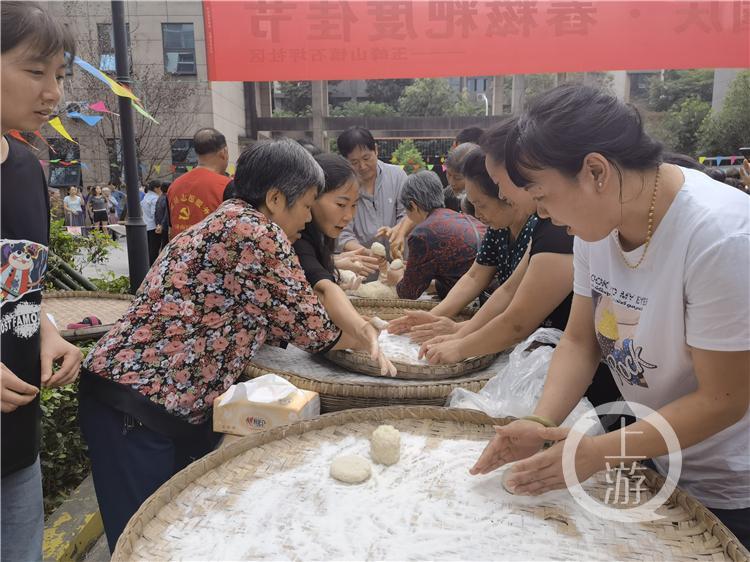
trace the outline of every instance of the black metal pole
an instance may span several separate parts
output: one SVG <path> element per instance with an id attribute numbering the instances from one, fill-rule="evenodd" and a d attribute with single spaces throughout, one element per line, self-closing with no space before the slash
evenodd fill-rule
<path id="1" fill-rule="evenodd" d="M 133 112 L 130 98 L 119 97 L 119 107 L 121 131 L 121 146 L 123 154 L 127 201 L 126 231 L 131 293 L 135 293 L 149 269 L 146 225 L 142 216 L 140 201 L 138 167 L 133 120 Z M 120 0 L 111 0 L 112 16 L 112 28 L 114 40 L 117 81 L 131 87 L 132 82 L 130 78 L 127 45 L 127 39 L 124 12 L 124 2 Z"/>

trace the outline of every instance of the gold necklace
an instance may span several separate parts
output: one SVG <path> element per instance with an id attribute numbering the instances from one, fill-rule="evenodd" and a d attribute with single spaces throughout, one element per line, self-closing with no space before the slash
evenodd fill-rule
<path id="1" fill-rule="evenodd" d="M 648 216 L 648 222 L 646 238 L 644 245 L 644 249 L 638 262 L 634 265 L 629 262 L 622 248 L 619 238 L 619 230 L 615 237 L 621 256 L 626 266 L 631 269 L 637 269 L 644 260 L 652 237 L 653 231 L 654 214 L 656 201 L 656 197 L 659 183 L 660 166 L 657 166 L 654 188 L 653 191 Z"/>

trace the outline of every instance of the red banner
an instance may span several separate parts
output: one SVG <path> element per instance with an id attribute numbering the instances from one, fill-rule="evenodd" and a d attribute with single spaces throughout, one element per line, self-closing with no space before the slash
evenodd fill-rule
<path id="1" fill-rule="evenodd" d="M 425 0 L 401 1 L 380 0 L 322 1 L 288 0 L 243 2 L 205 0 L 204 8 L 209 80 L 221 81 L 252 81 L 479 76 L 500 74 L 729 67 L 750 67 L 750 0 L 680 1 L 429 1 Z"/>

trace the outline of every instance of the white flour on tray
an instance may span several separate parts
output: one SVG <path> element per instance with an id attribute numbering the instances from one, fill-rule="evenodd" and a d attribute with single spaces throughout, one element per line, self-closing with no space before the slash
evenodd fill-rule
<path id="1" fill-rule="evenodd" d="M 398 335 L 391 334 L 385 331 L 381 331 L 378 340 L 379 345 L 382 351 L 389 359 L 408 364 L 421 365 L 428 365 L 426 360 L 418 358 L 420 345 L 412 342 L 408 336 Z"/>
<path id="2" fill-rule="evenodd" d="M 538 498 L 511 496 L 501 487 L 502 469 L 488 476 L 471 477 L 467 471 L 486 445 L 486 440 L 445 440 L 402 432 L 402 459 L 394 466 L 373 465 L 373 476 L 363 485 L 350 485 L 337 482 L 328 475 L 330 461 L 339 454 L 358 454 L 368 457 L 369 440 L 351 435 L 313 445 L 295 467 L 266 469 L 257 477 L 251 470 L 242 478 L 242 455 L 231 461 L 238 476 L 235 483 L 205 487 L 199 497 L 181 495 L 176 502 L 190 507 L 164 529 L 151 523 L 144 530 L 145 537 L 155 532 L 170 544 L 169 557 L 174 560 L 498 560 L 574 560 L 578 559 L 607 560 L 617 556 L 601 547 L 602 533 L 610 541 L 617 532 L 617 523 L 602 531 L 601 520 L 580 508 L 566 491 L 550 492 Z M 629 541 L 636 537 L 639 551 L 657 554 L 665 545 L 647 530 L 635 526 L 628 529 Z M 594 547 L 593 533 L 599 533 L 599 544 Z M 209 507 L 212 502 L 221 502 L 221 509 Z M 132 558 L 139 558 L 137 545 Z"/>

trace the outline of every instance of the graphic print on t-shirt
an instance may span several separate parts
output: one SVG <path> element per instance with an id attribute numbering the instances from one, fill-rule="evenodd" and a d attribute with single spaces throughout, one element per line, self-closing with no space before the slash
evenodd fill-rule
<path id="1" fill-rule="evenodd" d="M 30 292 L 41 290 L 43 277 L 46 270 L 48 249 L 44 245 L 26 240 L 9 240 L 3 239 L 0 243 L 1 260 L 0 265 L 0 306 L 8 302 L 15 302 Z"/>
<path id="2" fill-rule="evenodd" d="M 628 294 L 609 287 L 608 283 L 592 275 L 592 295 L 596 336 L 600 346 L 603 359 L 613 374 L 624 383 L 647 388 L 646 371 L 658 367 L 642 357 L 643 348 L 635 343 L 634 339 L 640 318 L 641 311 L 647 302 L 646 298 Z"/>

